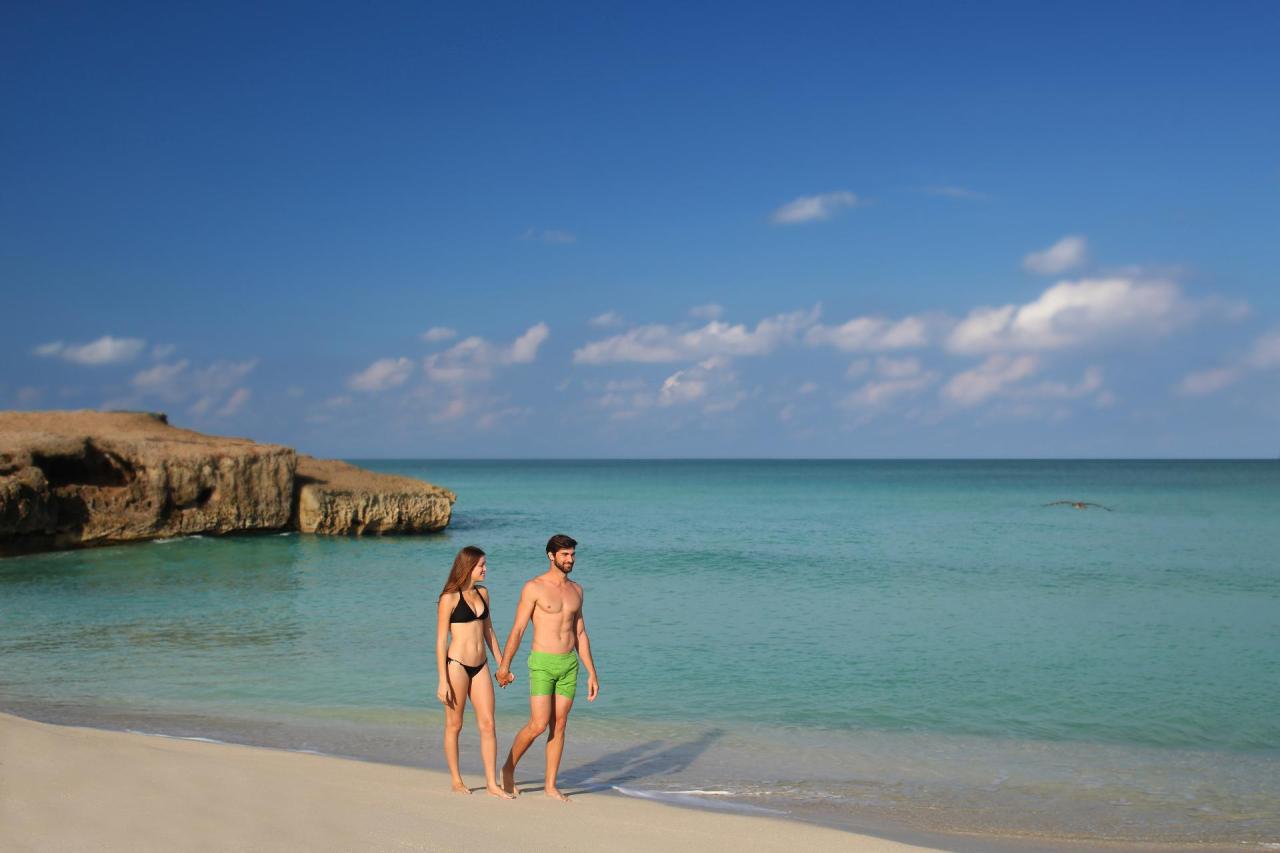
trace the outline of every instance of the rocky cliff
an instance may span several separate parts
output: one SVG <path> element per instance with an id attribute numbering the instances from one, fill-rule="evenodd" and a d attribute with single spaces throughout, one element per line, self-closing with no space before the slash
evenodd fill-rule
<path id="1" fill-rule="evenodd" d="M 203 533 L 217 534 L 291 528 L 316 533 L 386 533 L 435 531 L 447 526 L 456 495 L 448 490 L 410 478 L 379 474 L 337 462 L 300 457 L 290 448 L 242 439 L 211 436 L 170 426 L 163 414 L 82 412 L 0 412 L 0 555 Z"/>
<path id="2" fill-rule="evenodd" d="M 423 532 L 441 529 L 448 524 L 456 495 L 448 490 L 413 478 L 371 472 L 337 460 L 321 460 L 304 455 L 299 457 L 296 476 L 296 500 L 293 526 L 300 531 L 327 534 L 376 534 L 392 532 Z"/>

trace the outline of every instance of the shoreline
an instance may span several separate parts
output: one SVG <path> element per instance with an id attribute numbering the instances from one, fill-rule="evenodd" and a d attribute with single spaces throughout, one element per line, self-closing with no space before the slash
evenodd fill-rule
<path id="1" fill-rule="evenodd" d="M 598 850 L 600 837 L 609 837 L 611 849 L 634 851 L 664 849 L 732 851 L 847 850 L 890 853 L 936 849 L 770 817 L 676 808 L 640 799 L 579 793 L 567 806 L 535 795 L 528 779 L 517 780 L 523 795 L 510 804 L 478 793 L 465 797 L 449 792 L 447 775 L 436 771 L 260 747 L 55 725 L 0 713 L 0 848 L 20 850 L 94 849 L 103 850 L 325 850 L 380 849 L 481 851 L 513 848 L 533 851 Z"/>
<path id="2" fill-rule="evenodd" d="M 466 800 L 450 793 L 447 774 L 442 770 L 311 750 L 257 745 L 205 737 L 41 721 L 0 710 L 0 791 L 23 791 L 22 821 L 7 813 L 13 797 L 0 798 L 0 847 L 40 850 L 93 843 L 103 849 L 147 849 L 145 840 L 120 836 L 117 847 L 93 835 L 98 824 L 111 825 L 111 818 L 94 809 L 130 809 L 120 804 L 126 793 L 154 808 L 158 796 L 170 822 L 168 834 L 209 820 L 195 801 L 150 789 L 155 775 L 175 780 L 175 790 L 198 788 L 220 808 L 247 807 L 251 800 L 238 790 L 263 790 L 268 799 L 282 789 L 281 780 L 300 787 L 289 795 L 294 806 L 306 800 L 308 812 L 336 817 L 335 838 L 392 826 L 404 832 L 425 832 L 473 809 L 457 810 L 457 802 L 488 801 L 481 786 Z M 944 832 L 858 818 L 825 822 L 808 815 L 685 796 L 579 783 L 573 786 L 576 804 L 606 802 L 620 804 L 601 807 L 599 832 L 616 832 L 615 820 L 627 828 L 664 826 L 688 835 L 688 843 L 640 830 L 633 850 L 676 845 L 676 849 L 789 849 L 798 842 L 817 850 L 929 850 L 1055 853 L 1062 851 L 1107 850 L 1122 853 L 1272 849 L 1271 844 L 1205 843 L 1063 838 L 1033 835 Z M 493 844 L 509 844 L 527 815 L 523 810 L 506 821 L 500 813 L 479 812 L 499 833 L 472 847 L 459 846 L 451 835 L 446 848 L 397 839 L 394 845 L 406 849 L 491 849 Z M 93 777 L 114 779 L 104 805 L 89 797 L 89 814 L 60 812 L 59 803 L 67 789 L 93 788 Z M 334 788 L 351 784 L 355 778 L 389 790 L 390 804 L 374 804 L 352 789 L 336 800 Z M 237 844 L 244 849 L 295 849 L 276 842 L 223 836 L 209 850 Z M 537 766 L 518 782 L 526 800 L 541 801 Z M 297 825 L 296 849 L 327 849 L 308 827 Z M 45 848 L 38 828 L 57 825 L 57 832 L 82 833 Z M 368 816 L 351 811 L 348 802 L 365 802 L 372 810 Z M 571 840 L 558 839 L 553 849 L 574 849 Z M 420 810 L 419 796 L 428 797 L 429 813 Z M 275 835 L 287 828 L 269 821 Z"/>

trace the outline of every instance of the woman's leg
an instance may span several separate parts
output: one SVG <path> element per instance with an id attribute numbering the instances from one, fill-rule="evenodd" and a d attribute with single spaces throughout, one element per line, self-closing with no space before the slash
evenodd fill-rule
<path id="1" fill-rule="evenodd" d="M 496 776 L 496 738 L 494 714 L 495 696 L 488 665 L 472 678 L 470 697 L 475 714 L 485 772 L 487 793 L 502 798 L 513 798 L 499 786 Z"/>
<path id="2" fill-rule="evenodd" d="M 470 791 L 461 777 L 459 767 L 459 737 L 463 722 L 463 714 L 467 697 L 470 689 L 470 679 L 462 667 L 452 662 L 446 662 L 447 673 L 454 697 L 453 707 L 445 706 L 444 751 L 452 779 L 452 788 L 455 792 L 469 794 Z"/>

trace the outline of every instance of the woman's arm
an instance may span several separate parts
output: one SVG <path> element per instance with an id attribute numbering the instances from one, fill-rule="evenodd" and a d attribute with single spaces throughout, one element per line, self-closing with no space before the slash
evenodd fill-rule
<path id="1" fill-rule="evenodd" d="M 457 603 L 453 593 L 441 595 L 438 605 L 436 651 L 438 674 L 438 680 L 437 699 L 448 707 L 452 707 L 454 700 L 452 689 L 448 679 L 446 659 L 447 655 L 450 618 L 454 607 Z"/>
<path id="2" fill-rule="evenodd" d="M 486 610 L 484 620 L 484 627 L 485 641 L 492 652 L 494 659 L 500 661 L 502 653 L 498 643 L 496 633 L 493 627 L 491 618 L 492 612 L 491 600 L 488 594 L 487 588 L 479 588 L 480 593 L 484 599 Z"/>
<path id="3" fill-rule="evenodd" d="M 577 619 L 576 636 L 578 654 L 588 673 L 588 701 L 594 701 L 599 691 L 599 683 L 590 648 L 590 643 L 585 624 L 583 609 L 580 607 Z"/>

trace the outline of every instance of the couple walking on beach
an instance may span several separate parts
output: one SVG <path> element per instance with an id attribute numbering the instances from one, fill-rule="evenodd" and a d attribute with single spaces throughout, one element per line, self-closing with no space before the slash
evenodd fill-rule
<path id="1" fill-rule="evenodd" d="M 516 797 L 515 766 L 535 740 L 547 731 L 545 793 L 566 803 L 568 799 L 555 785 L 563 752 L 567 719 L 575 698 L 579 660 L 588 673 L 587 699 L 593 702 L 600 690 L 583 616 L 583 587 L 569 579 L 575 560 L 576 540 L 558 533 L 547 542 L 548 571 L 525 582 L 510 634 L 501 655 L 491 620 L 491 602 L 487 588 L 479 585 L 487 571 L 485 552 L 472 545 L 459 550 L 439 599 L 436 649 L 439 678 L 437 697 L 445 706 L 444 749 L 455 792 L 470 793 L 459 772 L 458 743 L 466 700 L 470 697 L 479 730 L 488 794 L 509 799 Z M 498 782 L 496 769 L 495 693 L 487 674 L 486 644 L 500 662 L 494 678 L 504 688 L 517 678 L 509 670 L 530 620 L 535 628 L 529 662 L 530 719 L 516 734 Z"/>

